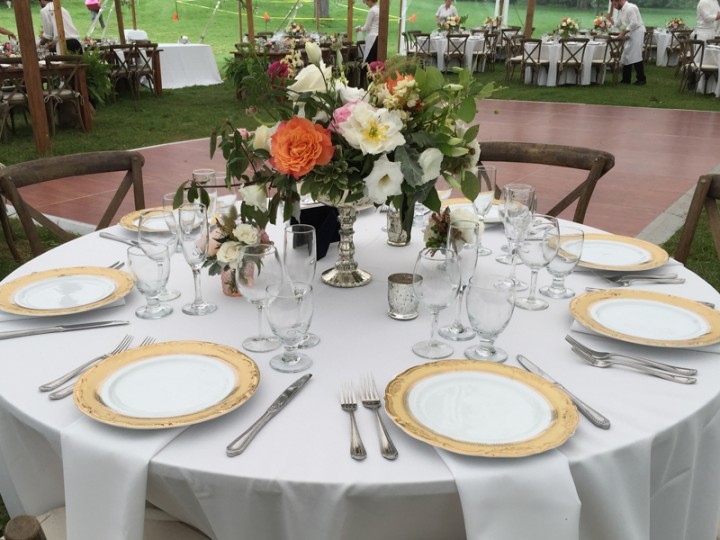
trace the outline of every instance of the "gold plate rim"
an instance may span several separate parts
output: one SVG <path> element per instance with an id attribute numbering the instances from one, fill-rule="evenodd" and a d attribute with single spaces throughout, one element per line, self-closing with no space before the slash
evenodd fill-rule
<path id="1" fill-rule="evenodd" d="M 127 214 L 120 219 L 119 224 L 121 226 L 127 230 L 133 232 L 138 232 L 139 229 L 137 225 L 134 224 L 135 220 L 139 218 L 142 213 L 150 211 L 161 211 L 165 210 L 165 207 L 154 207 L 150 208 L 147 208 L 134 211 Z M 147 229 L 147 232 L 159 232 Z"/>
<path id="2" fill-rule="evenodd" d="M 393 421 L 409 435 L 428 444 L 459 454 L 486 457 L 525 457 L 541 453 L 560 446 L 575 432 L 579 419 L 577 410 L 567 394 L 555 385 L 536 375 L 512 366 L 472 360 L 444 360 L 411 367 L 398 375 L 387 385 L 385 392 L 386 412 Z M 478 371 L 500 375 L 521 383 L 540 394 L 548 401 L 553 413 L 553 421 L 547 429 L 533 438 L 523 441 L 511 443 L 491 444 L 474 443 L 456 440 L 435 432 L 418 421 L 408 408 L 406 397 L 409 392 L 419 381 L 445 372 Z"/>
<path id="3" fill-rule="evenodd" d="M 441 207 L 441 211 L 448 207 L 461 204 L 468 204 L 472 205 L 472 201 L 463 197 L 458 198 L 452 198 L 442 202 Z M 501 223 L 501 219 L 493 220 L 489 220 L 487 218 L 482 221 L 486 224 L 490 224 Z M 492 205 L 495 206 L 499 206 L 501 202 L 500 200 L 494 198 Z"/>
<path id="4" fill-rule="evenodd" d="M 651 257 L 649 261 L 636 265 L 615 266 L 596 264 L 587 262 L 579 261 L 577 265 L 587 268 L 592 269 L 623 272 L 648 270 L 657 268 L 667 263 L 669 259 L 669 255 L 664 249 L 657 245 L 647 241 L 631 237 L 610 234 L 596 233 L 585 233 L 584 238 L 586 243 L 589 240 L 605 240 L 620 243 L 630 244 L 644 249 L 650 253 Z"/>
<path id="5" fill-rule="evenodd" d="M 90 311 L 114 302 L 124 297 L 131 292 L 134 286 L 134 279 L 126 272 L 112 268 L 82 266 L 41 271 L 22 276 L 0 286 L 0 310 L 9 313 L 30 316 L 57 316 Z M 15 303 L 13 298 L 19 290 L 31 284 L 45 280 L 75 275 L 87 275 L 107 277 L 115 282 L 116 287 L 113 293 L 97 301 L 87 304 L 70 308 L 56 309 L 34 309 L 21 306 Z"/>
<path id="6" fill-rule="evenodd" d="M 107 358 L 86 372 L 77 382 L 72 397 L 80 411 L 97 421 L 114 426 L 135 429 L 163 429 L 190 425 L 216 418 L 234 410 L 246 401 L 255 393 L 260 381 L 260 372 L 256 363 L 249 357 L 236 349 L 215 343 L 195 341 L 176 341 L 153 344 L 132 349 Z M 104 382 L 118 370 L 132 364 L 163 355 L 180 353 L 187 354 L 196 354 L 217 359 L 228 365 L 235 372 L 236 384 L 232 391 L 223 399 L 217 403 L 200 411 L 177 416 L 156 418 L 143 418 L 124 415 L 108 407 L 100 397 L 99 390 Z"/>
<path id="7" fill-rule="evenodd" d="M 720 312 L 693 300 L 657 292 L 628 289 L 609 289 L 587 292 L 576 297 L 570 303 L 570 312 L 577 321 L 584 326 L 602 335 L 626 342 L 659 347 L 672 347 L 677 348 L 698 347 L 720 343 Z M 610 329 L 593 319 L 589 311 L 596 302 L 614 299 L 638 299 L 654 301 L 686 309 L 703 318 L 710 328 L 709 332 L 699 337 L 685 340 L 669 340 L 642 338 Z"/>

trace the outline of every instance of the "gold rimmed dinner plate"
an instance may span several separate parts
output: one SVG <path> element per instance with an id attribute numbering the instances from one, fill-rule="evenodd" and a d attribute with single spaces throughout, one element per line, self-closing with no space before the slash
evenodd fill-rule
<path id="1" fill-rule="evenodd" d="M 668 253 L 660 247 L 652 243 L 635 238 L 609 234 L 585 233 L 582 255 L 578 264 L 583 267 L 593 269 L 624 272 L 649 270 L 659 267 L 667 263 L 669 259 Z"/>
<path id="2" fill-rule="evenodd" d="M 147 208 L 131 212 L 132 213 L 127 214 L 120 219 L 119 224 L 128 231 L 138 232 L 140 218 L 143 213 L 150 211 L 161 211 L 166 209 L 163 207 L 155 207 L 153 208 Z M 164 229 L 156 230 L 147 229 L 147 232 L 167 232 L 167 228 Z"/>
<path id="3" fill-rule="evenodd" d="M 252 396 L 259 384 L 260 372 L 254 361 L 236 349 L 212 343 L 192 341 L 177 341 L 138 347 L 110 357 L 85 373 L 77 382 L 74 392 L 75 403 L 82 412 L 98 421 L 115 426 L 138 429 L 154 429 L 175 427 L 193 424 L 212 419 L 232 411 Z"/>
<path id="4" fill-rule="evenodd" d="M 134 282 L 131 276 L 125 272 L 116 269 L 97 267 L 72 267 L 38 272 L 18 278 L 0 286 L 0 310 L 15 314 L 33 316 L 50 316 L 63 315 L 89 311 L 106 305 L 125 297 L 133 288 Z"/>
<path id="5" fill-rule="evenodd" d="M 489 224 L 500 223 L 501 221 L 499 210 L 500 201 L 494 199 L 491 207 L 483 221 L 484 223 Z M 461 207 L 465 206 L 474 211 L 472 202 L 466 198 L 452 198 L 442 203 L 441 208 L 443 210 L 447 207 Z"/>
<path id="6" fill-rule="evenodd" d="M 489 457 L 522 457 L 541 453 L 561 445 L 574 433 L 578 422 L 577 410 L 565 392 L 538 376 L 517 368 L 499 364 L 466 360 L 447 360 L 415 366 L 400 374 L 388 384 L 385 393 L 386 411 L 393 421 L 410 435 L 426 443 L 460 454 Z"/>
<path id="7" fill-rule="evenodd" d="M 574 298 L 570 304 L 570 310 L 574 318 L 584 326 L 600 334 L 623 341 L 646 345 L 664 347 L 700 347 L 720 342 L 720 312 L 689 299 L 655 292 L 627 289 L 614 289 L 589 292 Z"/>

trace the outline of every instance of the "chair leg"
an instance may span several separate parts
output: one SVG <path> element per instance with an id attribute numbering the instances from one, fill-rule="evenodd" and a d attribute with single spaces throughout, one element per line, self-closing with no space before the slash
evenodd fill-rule
<path id="1" fill-rule="evenodd" d="M 7 210 L 4 200 L 0 196 L 0 222 L 6 243 L 14 259 L 18 262 L 22 262 L 22 259 L 15 243 L 16 238 L 9 221 Z"/>

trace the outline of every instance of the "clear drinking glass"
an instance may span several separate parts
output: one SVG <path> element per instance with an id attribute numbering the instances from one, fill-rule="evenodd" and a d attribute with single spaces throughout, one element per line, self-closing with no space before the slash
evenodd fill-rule
<path id="1" fill-rule="evenodd" d="M 453 347 L 437 340 L 437 328 L 439 311 L 449 306 L 457 294 L 460 283 L 460 272 L 456 252 L 446 248 L 425 248 L 418 255 L 414 271 L 413 286 L 418 300 L 432 312 L 431 340 L 418 342 L 411 349 L 419 356 L 432 359 L 437 359 L 449 356 L 453 353 Z"/>
<path id="2" fill-rule="evenodd" d="M 267 304 L 267 286 L 285 281 L 281 262 L 276 248 L 269 244 L 254 244 L 241 247 L 236 270 L 236 281 L 238 289 L 246 299 L 256 306 L 258 314 L 258 334 L 245 339 L 242 344 L 245 349 L 254 352 L 265 352 L 277 349 L 280 345 L 279 339 L 272 335 L 263 334 L 262 322 L 264 310 Z"/>
<path id="3" fill-rule="evenodd" d="M 226 214 L 235 204 L 237 200 L 237 186 L 232 186 L 228 188 L 225 184 L 225 175 L 216 173 L 214 178 L 215 192 L 215 197 L 216 201 L 215 206 L 215 215 L 217 219 Z"/>
<path id="4" fill-rule="evenodd" d="M 514 311 L 515 299 L 514 281 L 511 277 L 493 274 L 476 275 L 470 280 L 466 297 L 467 308 L 469 319 L 479 338 L 479 344 L 465 350 L 465 356 L 469 359 L 497 362 L 504 362 L 508 355 L 504 350 L 496 347 L 494 343 L 498 336 L 507 326 Z"/>
<path id="5" fill-rule="evenodd" d="M 128 265 L 131 272 L 135 279 L 136 287 L 147 300 L 147 305 L 136 310 L 136 316 L 143 319 L 159 319 L 171 314 L 174 308 L 159 301 L 158 295 L 168 281 L 170 270 L 170 258 L 167 244 L 141 243 L 136 246 L 129 247 L 127 251 Z"/>
<path id="6" fill-rule="evenodd" d="M 547 269 L 553 279 L 552 284 L 539 289 L 540 294 L 547 297 L 557 299 L 574 297 L 575 292 L 565 286 L 565 278 L 572 273 L 577 265 L 581 257 L 584 241 L 584 231 L 578 228 L 560 224 L 559 229 L 558 250 L 557 254 L 550 262 Z"/>
<path id="7" fill-rule="evenodd" d="M 536 214 L 530 219 L 521 235 L 517 250 L 519 256 L 523 263 L 531 269 L 531 279 L 528 297 L 516 298 L 515 303 L 518 308 L 534 311 L 546 309 L 549 303 L 536 297 L 537 276 L 540 269 L 548 265 L 557 254 L 559 243 L 559 231 L 557 219 L 550 216 Z"/>
<path id="8" fill-rule="evenodd" d="M 526 184 L 510 183 L 503 188 L 500 212 L 505 232 L 508 242 L 508 253 L 495 259 L 502 264 L 514 264 L 515 259 L 514 252 L 516 250 L 519 237 L 527 222 L 532 214 L 532 209 L 534 205 L 535 191 L 533 187 Z"/>
<path id="9" fill-rule="evenodd" d="M 284 241 L 283 264 L 288 277 L 293 282 L 311 283 L 315 277 L 317 260 L 316 230 L 313 226 L 305 224 L 293 224 L 286 227 L 284 233 Z M 316 346 L 320 341 L 320 337 L 313 333 L 308 333 L 299 345 L 299 348 L 308 348 Z"/>
<path id="10" fill-rule="evenodd" d="M 196 203 L 187 203 L 178 208 L 178 223 L 183 254 L 193 273 L 195 292 L 195 297 L 192 303 L 183 306 L 182 311 L 189 315 L 201 316 L 212 313 L 218 309 L 216 305 L 205 302 L 202 297 L 200 277 L 200 271 L 206 260 L 208 251 L 209 239 L 206 209 L 204 205 Z"/>
<path id="11" fill-rule="evenodd" d="M 173 211 L 154 209 L 141 213 L 138 224 L 138 241 L 142 243 L 146 242 L 163 244 L 167 245 L 171 257 L 178 250 L 179 244 L 179 232 Z M 180 290 L 169 290 L 164 286 L 162 290 L 158 295 L 158 300 L 164 302 L 175 300 L 181 296 Z"/>
<path id="12" fill-rule="evenodd" d="M 449 224 L 447 247 L 456 253 L 460 272 L 460 283 L 456 299 L 457 310 L 454 322 L 439 329 L 439 333 L 443 338 L 455 341 L 466 341 L 476 336 L 473 329 L 464 325 L 461 319 L 464 293 L 467 285 L 475 270 L 478 258 L 478 253 L 480 246 L 480 224 L 474 221 L 464 220 L 457 220 Z"/>
<path id="13" fill-rule="evenodd" d="M 283 353 L 273 357 L 270 361 L 270 366 L 277 371 L 286 372 L 298 372 L 308 369 L 312 364 L 312 359 L 305 354 L 298 352 L 298 347 L 305 337 L 313 316 L 313 306 L 312 287 L 309 283 L 285 282 L 273 284 L 266 286 L 267 304 L 267 317 L 273 333 L 281 340 L 284 347 Z"/>
<path id="14" fill-rule="evenodd" d="M 477 166 L 474 171 L 481 189 L 479 194 L 473 202 L 473 208 L 483 224 L 486 217 L 492 207 L 495 198 L 496 180 L 496 168 L 492 166 Z M 482 245 L 482 236 L 479 240 L 478 256 L 486 256 L 492 254 L 492 250 Z"/>

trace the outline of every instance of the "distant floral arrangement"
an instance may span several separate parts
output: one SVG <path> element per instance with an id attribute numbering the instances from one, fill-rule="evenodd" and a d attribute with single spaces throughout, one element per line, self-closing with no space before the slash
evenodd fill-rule
<path id="1" fill-rule="evenodd" d="M 236 208 L 232 206 L 229 212 L 218 219 L 218 227 L 212 231 L 205 266 L 209 267 L 209 275 L 216 275 L 236 267 L 240 260 L 240 248 L 244 246 L 261 243 L 266 244 L 272 243 L 264 229 L 248 223 L 238 223 L 238 214 Z"/>
<path id="2" fill-rule="evenodd" d="M 579 23 L 580 22 L 568 17 L 562 19 L 560 23 L 556 29 L 556 33 L 558 33 L 562 38 L 567 38 L 575 34 L 579 31 Z"/>
<path id="3" fill-rule="evenodd" d="M 666 23 L 666 28 L 670 30 L 682 30 L 688 28 L 684 22 L 682 18 L 672 18 Z"/>
<path id="4" fill-rule="evenodd" d="M 459 221 L 466 221 L 475 224 L 480 224 L 480 232 L 482 233 L 484 228 L 474 211 L 467 208 L 460 207 L 454 210 L 447 208 L 442 213 L 433 213 L 430 218 L 429 223 L 424 232 L 424 240 L 426 248 L 437 249 L 447 246 L 448 241 L 448 236 L 450 229 L 450 225 Z M 452 239 L 453 247 L 459 240 L 470 241 L 470 237 L 464 237 L 463 233 L 458 231 L 458 237 Z"/>
<path id="5" fill-rule="evenodd" d="M 7 41 L 0 46 L 0 56 L 11 57 L 20 56 L 20 51 L 19 44 L 14 41 Z"/>
<path id="6" fill-rule="evenodd" d="M 451 33 L 459 32 L 462 26 L 467 19 L 467 15 L 461 17 L 459 16 L 450 16 L 446 18 L 445 22 L 440 25 L 441 30 Z"/>
<path id="7" fill-rule="evenodd" d="M 612 26 L 612 22 L 608 18 L 602 15 L 595 18 L 593 24 L 595 32 L 606 33 L 610 30 Z"/>
<path id="8" fill-rule="evenodd" d="M 298 38 L 305 37 L 307 33 L 304 27 L 298 23 L 292 22 L 286 27 L 285 34 L 291 37 Z"/>
<path id="9" fill-rule="evenodd" d="M 497 27 L 501 26 L 503 20 L 502 16 L 494 17 L 489 16 L 485 18 L 483 25 L 484 26 L 488 27 L 489 26 L 493 27 Z"/>

